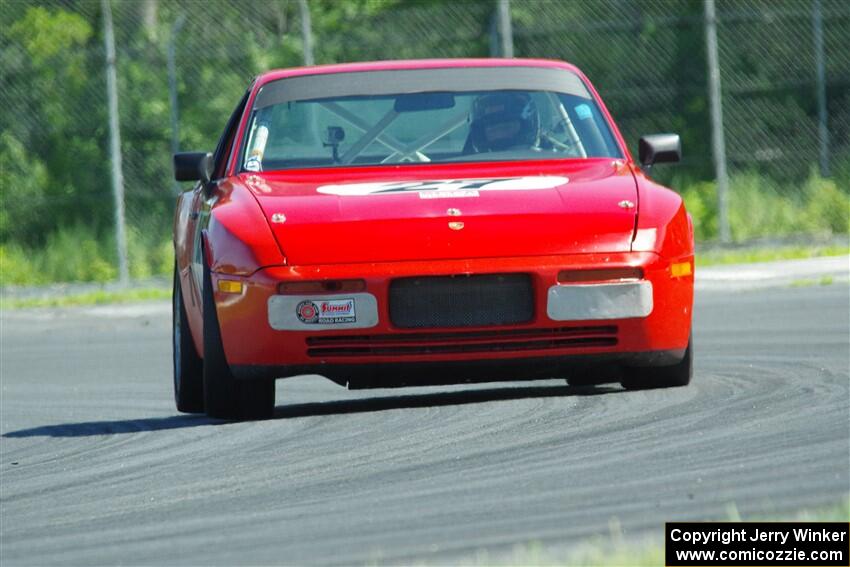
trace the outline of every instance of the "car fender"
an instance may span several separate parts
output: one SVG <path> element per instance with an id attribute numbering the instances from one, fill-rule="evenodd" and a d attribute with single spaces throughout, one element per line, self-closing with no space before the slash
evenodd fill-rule
<path id="1" fill-rule="evenodd" d="M 173 223 L 173 241 L 176 263 L 181 275 L 185 275 L 190 267 L 192 251 L 191 252 L 192 229 L 190 225 L 192 208 L 195 195 L 195 191 L 188 191 L 180 194 L 177 198 Z"/>
<path id="2" fill-rule="evenodd" d="M 632 252 L 654 252 L 671 261 L 692 257 L 694 252 L 693 226 L 680 195 L 673 191 L 650 180 L 639 173 L 636 177 L 638 188 L 639 203 L 635 236 L 632 243 Z"/>
<path id="3" fill-rule="evenodd" d="M 264 267 L 287 264 L 285 258 L 276 241 L 256 199 L 241 183 L 225 179 L 216 190 L 215 201 L 212 205 L 207 225 L 204 230 L 205 258 L 213 273 L 241 276 L 248 276 Z"/>
<path id="4" fill-rule="evenodd" d="M 694 271 L 694 243 L 692 222 L 681 198 L 677 193 L 638 174 L 639 208 L 637 225 L 632 247 L 633 252 L 654 252 L 660 257 L 666 274 L 656 279 L 653 291 L 656 309 L 667 309 L 665 331 L 677 334 L 681 339 L 682 345 L 686 344 L 690 333 L 693 309 Z"/>

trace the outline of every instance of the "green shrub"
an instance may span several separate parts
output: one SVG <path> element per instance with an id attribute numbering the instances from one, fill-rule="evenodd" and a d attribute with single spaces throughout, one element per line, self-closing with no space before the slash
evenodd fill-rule
<path id="1" fill-rule="evenodd" d="M 127 240 L 128 266 L 131 279 L 144 279 L 149 278 L 152 274 L 149 261 L 150 251 L 150 245 L 142 235 L 136 230 L 131 228 L 127 232 Z"/>
<path id="2" fill-rule="evenodd" d="M 734 241 L 745 241 L 760 237 L 792 234 L 801 231 L 802 211 L 793 202 L 767 183 L 761 176 L 751 173 L 737 175 L 730 178 L 729 201 L 729 221 L 731 234 Z"/>
<path id="3" fill-rule="evenodd" d="M 765 177 L 752 172 L 730 176 L 728 197 L 730 230 L 733 242 L 741 242 L 766 237 L 778 237 L 801 234 L 847 234 L 850 230 L 850 195 L 831 179 L 825 179 L 813 172 L 804 184 L 795 186 L 779 184 Z M 680 192 L 694 221 L 696 241 L 709 241 L 719 237 L 717 191 L 715 182 L 691 182 L 681 186 L 673 185 Z"/>
<path id="4" fill-rule="evenodd" d="M 48 236 L 45 248 L 39 251 L 32 251 L 34 261 L 49 282 L 106 282 L 116 278 L 117 271 L 112 258 L 113 254 L 107 248 L 107 242 L 98 238 L 93 230 L 81 224 L 60 229 Z"/>
<path id="5" fill-rule="evenodd" d="M 840 190 L 836 182 L 830 179 L 824 179 L 813 173 L 804 187 L 804 192 L 807 202 L 805 209 L 805 214 L 810 226 L 830 231 L 834 234 L 850 233 L 850 195 Z"/>
<path id="6" fill-rule="evenodd" d="M 695 239 L 701 241 L 716 239 L 718 235 L 718 224 L 717 209 L 716 186 L 710 182 L 700 182 L 688 186 L 681 192 L 686 208 L 693 218 Z"/>
<path id="7" fill-rule="evenodd" d="M 36 156 L 28 154 L 26 147 L 10 132 L 5 131 L 0 134 L 0 189 L 0 238 L 4 241 L 12 239 L 24 239 L 31 233 L 32 227 L 44 222 L 43 207 L 47 199 L 48 173 L 44 162 Z"/>
<path id="8" fill-rule="evenodd" d="M 154 271 L 157 275 L 171 275 L 174 268 L 174 248 L 171 239 L 165 239 L 158 244 L 154 250 L 151 266 Z"/>
<path id="9" fill-rule="evenodd" d="M 40 285 L 57 282 L 105 282 L 115 280 L 118 274 L 114 237 L 100 237 L 94 229 L 81 224 L 59 229 L 47 237 L 45 246 L 30 248 L 14 243 L 0 244 L 0 285 Z M 169 275 L 173 265 L 173 255 L 170 240 L 141 235 L 138 231 L 130 229 L 128 233 L 128 258 L 131 278 L 142 279 L 157 275 Z"/>
<path id="10" fill-rule="evenodd" d="M 39 271 L 29 254 L 21 247 L 15 244 L 8 244 L 4 245 L 0 245 L 0 285 L 34 285 L 46 283 L 45 277 Z"/>
<path id="11" fill-rule="evenodd" d="M 145 279 L 153 276 L 170 274 L 173 267 L 173 249 L 170 239 L 158 239 L 131 228 L 128 232 L 128 256 L 130 276 L 134 279 Z"/>

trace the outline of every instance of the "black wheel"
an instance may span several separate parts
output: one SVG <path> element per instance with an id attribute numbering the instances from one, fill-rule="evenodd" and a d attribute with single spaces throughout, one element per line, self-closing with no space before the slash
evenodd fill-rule
<path id="1" fill-rule="evenodd" d="M 189 413 L 204 413 L 202 361 L 198 355 L 192 338 L 182 297 L 178 268 L 175 263 L 173 294 L 173 379 L 175 403 L 178 411 Z"/>
<path id="2" fill-rule="evenodd" d="M 692 342 L 690 338 L 684 357 L 679 363 L 671 366 L 655 367 L 635 367 L 623 369 L 625 376 L 620 382 L 625 389 L 633 390 L 678 387 L 685 386 L 690 383 L 693 371 L 692 348 Z"/>
<path id="3" fill-rule="evenodd" d="M 209 267 L 205 266 L 203 288 L 204 351 L 203 368 L 203 386 L 205 410 L 210 417 L 226 419 L 262 419 L 271 417 L 274 408 L 275 394 L 275 385 L 273 380 L 237 380 L 233 375 L 225 358 L 213 292 Z"/>

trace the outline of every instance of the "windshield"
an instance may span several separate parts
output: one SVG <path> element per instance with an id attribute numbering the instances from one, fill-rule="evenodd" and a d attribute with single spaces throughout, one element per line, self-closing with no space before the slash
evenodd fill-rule
<path id="1" fill-rule="evenodd" d="M 246 171 L 264 171 L 293 168 L 330 167 L 387 164 L 491 161 L 607 157 L 622 157 L 606 122 L 594 100 L 583 92 L 569 93 L 540 90 L 495 89 L 363 95 L 301 100 L 282 100 L 266 93 L 267 103 L 252 111 L 242 166 Z"/>

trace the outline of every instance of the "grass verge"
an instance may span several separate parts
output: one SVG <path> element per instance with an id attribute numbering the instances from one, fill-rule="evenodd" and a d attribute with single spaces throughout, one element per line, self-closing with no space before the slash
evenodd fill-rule
<path id="1" fill-rule="evenodd" d="M 828 256 L 850 255 L 850 246 L 844 245 L 814 245 L 808 246 L 758 247 L 739 249 L 718 249 L 702 251 L 698 251 L 696 255 L 696 266 L 701 267 L 729 264 L 742 264 L 766 262 L 784 260 L 803 259 Z"/>
<path id="2" fill-rule="evenodd" d="M 509 554 L 495 556 L 483 551 L 479 552 L 471 559 L 458 562 L 463 565 L 486 566 L 570 567 L 617 567 L 621 566 L 642 567 L 659 567 L 664 565 L 664 548 L 660 538 L 651 538 L 638 542 L 627 542 L 623 540 L 619 526 L 616 521 L 612 521 L 611 536 L 592 539 L 562 556 L 548 551 L 542 543 L 536 542 L 516 546 Z M 790 521 L 845 522 L 850 521 L 850 495 L 837 504 L 827 507 L 801 511 L 780 517 L 755 515 L 745 518 L 746 521 Z M 742 521 L 737 509 L 734 504 L 729 504 L 725 521 Z"/>
<path id="3" fill-rule="evenodd" d="M 791 282 L 790 286 L 795 288 L 804 287 L 810 287 L 818 285 L 823 286 L 827 286 L 833 284 L 835 280 L 832 276 L 824 276 L 818 279 L 801 279 L 795 280 Z"/>
<path id="4" fill-rule="evenodd" d="M 171 295 L 171 289 L 157 288 L 140 288 L 116 291 L 105 291 L 101 290 L 70 295 L 49 297 L 13 298 L 3 297 L 0 306 L 5 309 L 64 307 L 84 306 L 170 299 Z"/>

